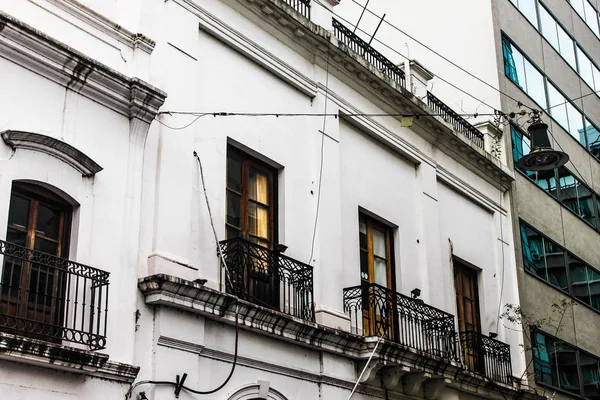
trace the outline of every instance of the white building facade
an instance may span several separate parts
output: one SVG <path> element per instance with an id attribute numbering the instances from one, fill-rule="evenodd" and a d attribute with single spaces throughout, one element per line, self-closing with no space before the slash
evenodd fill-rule
<path id="1" fill-rule="evenodd" d="M 19 0 L 3 5 L 0 17 L 0 128 L 3 140 L 0 149 L 0 226 L 3 264 L 0 305 L 0 392 L 11 398 L 76 398 L 347 399 L 358 381 L 354 399 L 409 399 L 534 398 L 521 374 L 525 368 L 521 334 L 504 328 L 498 316 L 501 303 L 519 303 L 509 188 L 515 175 L 489 151 L 485 136 L 425 88 L 432 75 L 416 61 L 399 68 L 362 41 L 331 15 L 338 1 L 216 0 L 121 1 Z"/>

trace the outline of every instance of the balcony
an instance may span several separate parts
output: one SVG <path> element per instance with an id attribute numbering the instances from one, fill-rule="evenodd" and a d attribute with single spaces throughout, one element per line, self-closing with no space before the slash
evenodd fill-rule
<path id="1" fill-rule="evenodd" d="M 48 342 L 60 343 L 64 341 L 85 345 L 92 350 L 105 349 L 106 337 L 109 273 L 98 269 L 0 240 L 0 255 L 2 259 L 2 275 L 0 283 L 0 331 L 14 335 L 23 336 Z"/>
<path id="2" fill-rule="evenodd" d="M 432 356 L 440 357 L 448 361 L 458 360 L 458 353 L 454 322 L 454 316 L 428 305 L 417 299 L 413 299 L 399 293 L 394 292 L 375 283 L 347 288 L 343 291 L 344 311 L 350 316 L 352 333 L 361 334 L 360 328 L 364 336 L 382 336 L 386 339 L 423 352 Z"/>
<path id="3" fill-rule="evenodd" d="M 283 2 L 287 4 L 297 11 L 299 13 L 305 17 L 310 20 L 310 0 L 283 0 Z"/>
<path id="4" fill-rule="evenodd" d="M 460 332 L 460 338 L 464 361 L 467 368 L 476 373 L 496 382 L 500 382 L 508 385 L 512 385 L 512 375 L 510 349 L 509 345 L 489 337 L 477 332 Z"/>
<path id="5" fill-rule="evenodd" d="M 474 144 L 483 149 L 484 147 L 484 136 L 480 131 L 459 115 L 447 105 L 430 92 L 427 92 L 427 98 L 428 106 L 432 109 L 433 113 L 439 115 L 452 126 L 455 131 L 460 133 L 473 142 Z"/>
<path id="6" fill-rule="evenodd" d="M 284 255 L 280 252 L 264 247 L 240 238 L 236 238 L 220 242 L 220 246 L 226 265 L 226 291 L 239 298 L 263 307 L 270 308 L 307 321 L 314 322 L 313 273 L 313 267 Z"/>
<path id="7" fill-rule="evenodd" d="M 405 89 L 405 75 L 404 71 L 372 47 L 366 42 L 361 39 L 350 30 L 337 20 L 333 19 L 334 34 L 338 40 L 343 43 L 354 52 L 361 55 L 367 61 L 376 67 L 380 71 Z"/>

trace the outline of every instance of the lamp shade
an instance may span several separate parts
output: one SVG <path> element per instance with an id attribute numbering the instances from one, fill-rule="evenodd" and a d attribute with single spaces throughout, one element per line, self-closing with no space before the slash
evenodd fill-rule
<path id="1" fill-rule="evenodd" d="M 531 149 L 529 154 L 523 156 L 517 163 L 518 167 L 522 170 L 537 171 L 551 170 L 564 165 L 569 161 L 569 157 L 566 153 L 552 149 L 548 135 L 548 125 L 539 120 L 532 123 L 528 128 L 531 140 Z"/>

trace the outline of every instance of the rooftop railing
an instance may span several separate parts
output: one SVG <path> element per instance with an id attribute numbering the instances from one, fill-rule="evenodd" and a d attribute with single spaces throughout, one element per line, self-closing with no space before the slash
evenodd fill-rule
<path id="1" fill-rule="evenodd" d="M 0 255 L 2 270 L 0 285 L 0 331 L 55 342 L 66 341 L 86 345 L 92 350 L 103 349 L 106 344 L 106 337 L 109 273 L 86 265 L 0 240 Z"/>
<path id="2" fill-rule="evenodd" d="M 430 92 L 427 92 L 427 96 L 428 106 L 432 109 L 435 114 L 439 114 L 442 118 L 452 126 L 454 130 L 462 134 L 482 149 L 484 148 L 484 136 L 481 132 L 453 110 L 442 101 Z"/>
<path id="3" fill-rule="evenodd" d="M 277 310 L 284 313 L 309 321 L 314 321 L 313 272 L 312 267 L 278 252 L 240 238 L 236 238 L 220 242 L 221 249 L 226 263 L 226 288 L 227 292 L 252 303 Z"/>
<path id="4" fill-rule="evenodd" d="M 405 76 L 404 71 L 360 38 L 336 19 L 333 19 L 334 34 L 339 41 L 343 43 L 355 52 L 361 55 L 367 61 L 376 67 L 377 69 L 403 87 L 405 87 Z"/>
<path id="5" fill-rule="evenodd" d="M 293 8 L 299 13 L 308 19 L 310 19 L 310 0 L 283 0 L 283 2 L 289 5 Z"/>
<path id="6" fill-rule="evenodd" d="M 429 305 L 420 300 L 411 298 L 374 283 L 344 289 L 344 311 L 350 316 L 352 332 L 357 334 L 361 333 L 365 336 L 382 336 L 387 339 L 428 354 L 450 360 L 458 360 L 458 353 L 454 322 L 454 316 Z"/>

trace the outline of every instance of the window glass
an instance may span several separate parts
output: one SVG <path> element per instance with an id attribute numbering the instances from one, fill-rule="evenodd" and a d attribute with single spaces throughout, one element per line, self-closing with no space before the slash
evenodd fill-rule
<path id="1" fill-rule="evenodd" d="M 525 226 L 521 225 L 521 237 L 523 257 L 525 269 L 530 272 L 545 280 L 547 280 L 544 252 L 544 242 L 542 237 L 534 231 Z"/>
<path id="2" fill-rule="evenodd" d="M 530 62 L 523 58 L 525 68 L 525 72 L 527 85 L 527 92 L 538 104 L 544 108 L 548 107 L 546 99 L 545 91 L 544 86 L 544 77 Z"/>
<path id="3" fill-rule="evenodd" d="M 584 394 L 584 397 L 592 399 L 598 399 L 600 395 L 600 390 L 598 389 L 600 385 L 600 359 L 582 352 L 579 352 L 579 360 L 581 371 Z"/>
<path id="4" fill-rule="evenodd" d="M 588 147 L 591 153 L 599 159 L 600 159 L 600 131 L 593 125 L 592 125 L 590 121 L 586 119 L 586 132 Z"/>
<path id="5" fill-rule="evenodd" d="M 591 192 L 581 181 L 565 168 L 560 168 L 558 172 L 560 179 L 560 201 L 566 206 L 587 222 L 596 227 L 596 211 L 593 203 L 594 201 L 594 197 Z"/>
<path id="6" fill-rule="evenodd" d="M 573 7 L 576 11 L 581 17 L 581 18 L 585 20 L 585 11 L 583 3 L 588 0 L 570 0 L 570 2 Z"/>
<path id="7" fill-rule="evenodd" d="M 590 303 L 593 308 L 600 311 L 600 272 L 590 268 L 588 268 L 588 285 L 590 296 Z"/>
<path id="8" fill-rule="evenodd" d="M 590 4 L 588 0 L 583 0 L 583 6 L 585 11 L 585 15 L 584 19 L 593 32 L 598 36 L 600 35 L 599 30 L 598 19 L 598 15 L 594 8 Z"/>
<path id="9" fill-rule="evenodd" d="M 557 288 L 568 292 L 568 284 L 564 253 L 563 249 L 552 242 L 548 240 L 544 239 L 544 249 L 545 253 L 547 274 L 549 283 Z"/>
<path id="10" fill-rule="evenodd" d="M 539 8 L 540 22 L 541 30 L 543 35 L 558 52 L 560 53 L 559 41 L 556 22 L 552 16 L 548 12 L 544 6 L 540 7 Z"/>
<path id="11" fill-rule="evenodd" d="M 538 28 L 536 12 L 536 0 L 518 0 L 518 9 L 523 13 L 530 23 L 532 23 L 536 28 Z"/>
<path id="12" fill-rule="evenodd" d="M 577 46 L 577 55 L 579 66 L 579 73 L 582 78 L 589 86 L 593 88 L 595 87 L 594 82 L 594 77 L 592 68 L 592 64 L 586 54 Z"/>
<path id="13" fill-rule="evenodd" d="M 551 115 L 565 130 L 569 131 L 568 117 L 567 114 L 566 101 L 564 97 L 553 85 L 549 84 L 548 87 L 549 111 Z"/>
<path id="14" fill-rule="evenodd" d="M 571 103 L 567 103 L 566 107 L 569 120 L 569 127 L 568 131 L 573 137 L 585 147 L 587 147 L 583 126 L 583 116 Z"/>
<path id="15" fill-rule="evenodd" d="M 573 69 L 577 70 L 577 65 L 575 59 L 575 47 L 573 39 L 568 35 L 560 25 L 556 24 L 558 34 L 558 38 L 560 46 L 560 50 L 559 52 L 567 62 Z"/>
<path id="16" fill-rule="evenodd" d="M 591 87 L 597 92 L 599 92 L 600 90 L 600 71 L 596 66 L 592 64 L 592 71 L 594 79 L 594 86 Z M 600 96 L 600 94 L 596 94 Z"/>
<path id="17" fill-rule="evenodd" d="M 571 283 L 571 295 L 583 302 L 589 305 L 590 303 L 590 297 L 587 279 L 587 266 L 583 262 L 569 254 L 568 257 L 569 270 Z"/>

